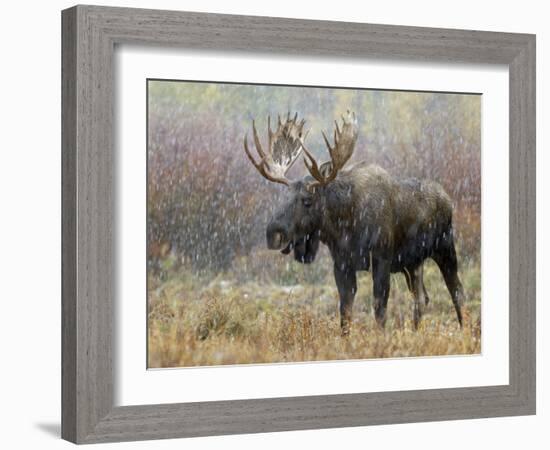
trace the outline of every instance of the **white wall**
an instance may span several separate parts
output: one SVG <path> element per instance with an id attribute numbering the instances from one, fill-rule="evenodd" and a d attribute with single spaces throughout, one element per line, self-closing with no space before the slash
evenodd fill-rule
<path id="1" fill-rule="evenodd" d="M 50 448 L 69 447 L 67 443 L 59 439 L 60 393 L 60 31 L 60 10 L 73 5 L 70 1 L 54 0 L 46 2 L 5 2 L 2 6 L 1 26 L 2 63 L 0 90 L 1 131 L 0 136 L 0 187 L 1 202 L 0 229 L 2 257 L 0 261 L 0 311 L 1 355 L 0 411 L 3 425 L 0 441 L 3 448 L 33 447 Z M 549 226 L 548 206 L 543 210 L 543 190 L 548 193 L 550 181 L 542 179 L 543 167 L 549 168 L 542 151 L 548 143 L 548 131 L 542 127 L 550 121 L 548 79 L 548 49 L 545 45 L 550 38 L 549 22 L 544 20 L 544 2 L 525 0 L 521 2 L 487 2 L 464 0 L 460 2 L 388 0 L 368 3 L 349 0 L 322 3 L 291 0 L 280 0 L 267 3 L 252 0 L 120 1 L 100 2 L 109 5 L 340 20 L 379 23 L 537 33 L 538 215 L 539 242 L 538 297 L 538 416 L 477 420 L 284 433 L 121 444 L 120 448 L 207 448 L 218 447 L 243 449 L 293 447 L 300 445 L 322 448 L 333 448 L 348 444 L 376 448 L 437 448 L 454 449 L 494 447 L 508 449 L 521 447 L 543 448 L 543 439 L 548 440 L 550 397 L 543 379 L 543 365 L 548 363 L 548 332 L 542 329 L 549 310 L 543 305 L 544 289 L 548 292 L 549 276 L 544 277 L 542 255 L 549 241 L 541 231 Z"/>

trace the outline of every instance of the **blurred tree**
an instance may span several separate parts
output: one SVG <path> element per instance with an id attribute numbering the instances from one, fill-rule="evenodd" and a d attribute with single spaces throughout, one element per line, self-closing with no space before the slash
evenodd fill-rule
<path id="1" fill-rule="evenodd" d="M 306 119 L 310 133 L 307 140 L 309 146 L 322 161 L 329 157 L 319 131 L 333 132 L 334 120 L 348 109 L 356 110 L 359 122 L 360 136 L 352 162 L 362 160 L 379 164 L 395 176 L 431 178 L 441 183 L 453 198 L 460 246 L 468 254 L 479 258 L 480 238 L 481 189 L 481 95 L 341 89 L 192 82 L 148 81 L 148 253 L 150 267 L 158 267 L 159 261 L 168 254 L 197 271 L 218 271 L 228 267 L 235 256 L 248 254 L 255 245 L 263 244 L 265 223 L 285 191 L 259 177 L 244 155 L 242 141 L 245 134 L 251 134 L 251 121 L 255 118 L 262 141 L 267 141 L 267 117 L 297 112 Z M 289 175 L 302 177 L 306 170 L 297 163 Z"/>

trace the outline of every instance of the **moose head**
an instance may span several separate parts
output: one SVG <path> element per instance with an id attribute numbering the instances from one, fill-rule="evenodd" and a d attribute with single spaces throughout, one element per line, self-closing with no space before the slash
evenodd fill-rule
<path id="1" fill-rule="evenodd" d="M 339 172 L 352 156 L 357 138 L 357 123 L 355 114 L 348 111 L 347 116 L 343 116 L 341 126 L 335 120 L 335 126 L 332 145 L 324 132 L 322 134 L 330 156 L 330 160 L 320 165 L 305 145 L 305 138 L 307 134 L 304 130 L 305 120 L 298 121 L 297 113 L 292 119 L 289 114 L 283 122 L 279 116 L 276 131 L 271 130 L 270 118 L 268 118 L 268 136 L 267 152 L 262 145 L 254 121 L 252 125 L 254 142 L 260 161 L 253 157 L 249 149 L 247 135 L 244 139 L 244 148 L 248 157 L 260 174 L 270 181 L 286 185 L 289 191 L 285 201 L 276 212 L 267 227 L 266 235 L 268 248 L 282 251 L 285 255 L 294 250 L 294 258 L 303 263 L 309 263 L 313 261 L 318 250 L 321 230 L 327 206 L 327 187 L 335 180 Z M 285 175 L 301 155 L 309 175 L 300 180 L 290 181 Z"/>

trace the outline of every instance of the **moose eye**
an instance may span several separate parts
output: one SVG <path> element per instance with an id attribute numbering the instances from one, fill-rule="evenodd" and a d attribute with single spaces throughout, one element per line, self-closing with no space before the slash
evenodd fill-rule
<path id="1" fill-rule="evenodd" d="M 305 207 L 310 207 L 312 204 L 312 199 L 308 197 L 306 197 L 302 199 L 302 202 Z"/>

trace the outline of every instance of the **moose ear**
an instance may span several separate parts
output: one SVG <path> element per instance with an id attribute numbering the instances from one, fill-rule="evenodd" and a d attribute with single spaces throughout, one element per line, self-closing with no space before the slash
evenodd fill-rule
<path id="1" fill-rule="evenodd" d="M 328 177 L 332 170 L 333 165 L 331 161 L 328 161 L 320 165 L 319 171 L 324 177 Z"/>
<path id="2" fill-rule="evenodd" d="M 333 165 L 332 161 L 328 161 L 320 165 L 319 170 L 320 174 L 325 178 L 328 178 L 332 171 Z M 315 194 L 316 190 L 319 185 L 319 181 L 314 181 L 306 185 L 306 190 L 311 194 Z"/>
<path id="3" fill-rule="evenodd" d="M 315 232 L 302 238 L 295 243 L 294 250 L 294 256 L 295 260 L 304 264 L 312 263 L 315 259 L 317 252 L 319 248 L 320 239 L 319 232 L 315 230 Z"/>

